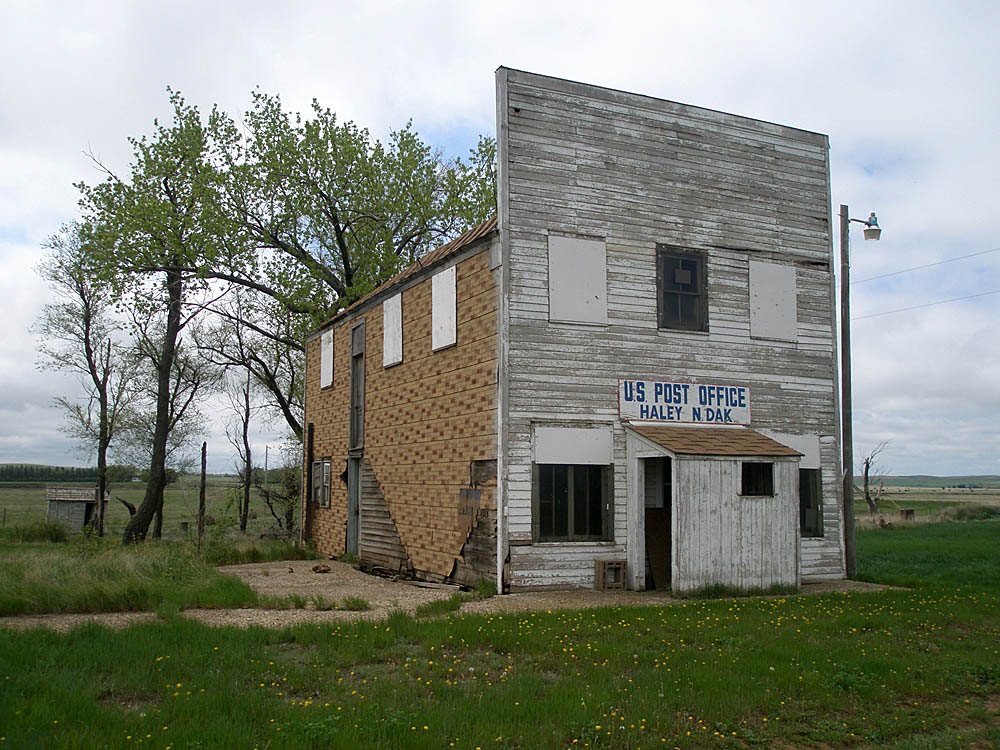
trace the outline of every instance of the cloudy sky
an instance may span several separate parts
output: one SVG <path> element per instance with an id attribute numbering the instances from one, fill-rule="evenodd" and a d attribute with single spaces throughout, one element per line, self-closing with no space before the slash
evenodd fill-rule
<path id="1" fill-rule="evenodd" d="M 189 2 L 5 0 L 0 7 L 0 298 L 6 319 L 0 338 L 0 462 L 87 463 L 57 429 L 61 416 L 51 405 L 52 396 L 75 392 L 71 377 L 35 369 L 35 341 L 27 330 L 50 294 L 33 273 L 46 238 L 77 216 L 75 182 L 100 180 L 86 152 L 123 171 L 130 154 L 126 138 L 149 132 L 154 118 L 168 115 L 167 86 L 206 111 L 214 102 L 234 115 L 246 109 L 254 87 L 280 94 L 288 108 L 305 110 L 312 97 L 381 136 L 411 119 L 423 137 L 452 155 L 465 155 L 480 133 L 494 133 L 494 71 L 500 65 L 617 88 L 828 133 L 831 139 L 833 204 L 847 203 L 856 218 L 876 209 L 885 232 L 880 243 L 863 243 L 859 226 L 852 230 L 852 290 L 856 455 L 888 440 L 882 463 L 891 473 L 1000 474 L 1000 210 L 1000 132 L 999 4 L 992 2 L 660 2 L 398 2 L 323 0 Z M 214 470 L 231 466 L 230 449 L 218 432 L 209 442 Z"/>

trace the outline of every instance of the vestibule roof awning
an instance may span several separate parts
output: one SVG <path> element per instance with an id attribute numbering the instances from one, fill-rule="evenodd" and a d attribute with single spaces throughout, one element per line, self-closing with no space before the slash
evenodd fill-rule
<path id="1" fill-rule="evenodd" d="M 800 457 L 800 452 L 747 427 L 663 426 L 625 422 L 626 428 L 675 455 L 769 457 Z"/>

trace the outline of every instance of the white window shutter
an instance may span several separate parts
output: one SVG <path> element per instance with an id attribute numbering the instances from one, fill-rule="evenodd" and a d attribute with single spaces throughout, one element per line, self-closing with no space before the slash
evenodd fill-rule
<path id="1" fill-rule="evenodd" d="M 383 366 L 387 367 L 403 362 L 403 344 L 401 294 L 397 294 L 385 300 L 382 305 L 383 319 Z"/>
<path id="2" fill-rule="evenodd" d="M 456 281 L 456 269 L 454 265 L 432 277 L 432 350 L 436 351 L 454 345 L 457 341 L 457 304 Z"/>
<path id="3" fill-rule="evenodd" d="M 333 382 L 334 366 L 334 338 L 332 329 L 328 329 L 321 334 L 320 381 L 320 388 L 326 388 L 332 386 Z"/>

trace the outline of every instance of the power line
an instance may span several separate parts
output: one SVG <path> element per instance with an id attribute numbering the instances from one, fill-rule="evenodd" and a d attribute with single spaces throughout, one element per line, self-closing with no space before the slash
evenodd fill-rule
<path id="1" fill-rule="evenodd" d="M 854 281 L 851 281 L 851 285 L 860 284 L 876 280 L 937 266 L 956 261 L 998 252 L 1000 252 L 1000 247 L 991 249 L 927 264 L 874 276 Z"/>
<path id="2" fill-rule="evenodd" d="M 897 309 L 850 318 L 854 321 L 904 312 L 959 301 L 1000 293 L 1000 289 L 933 302 Z"/>

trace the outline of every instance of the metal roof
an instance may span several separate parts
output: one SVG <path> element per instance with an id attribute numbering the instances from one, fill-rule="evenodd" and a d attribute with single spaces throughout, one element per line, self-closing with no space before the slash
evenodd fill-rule
<path id="1" fill-rule="evenodd" d="M 626 423 L 626 427 L 637 434 L 676 455 L 790 457 L 802 456 L 800 452 L 747 427 L 656 426 L 647 424 Z"/>
<path id="2" fill-rule="evenodd" d="M 347 307 L 339 312 L 320 327 L 326 328 L 333 323 L 365 306 L 375 298 L 424 270 L 434 266 L 459 253 L 479 240 L 497 230 L 497 217 L 492 217 L 465 232 L 460 236 L 420 257 L 405 269 Z"/>

